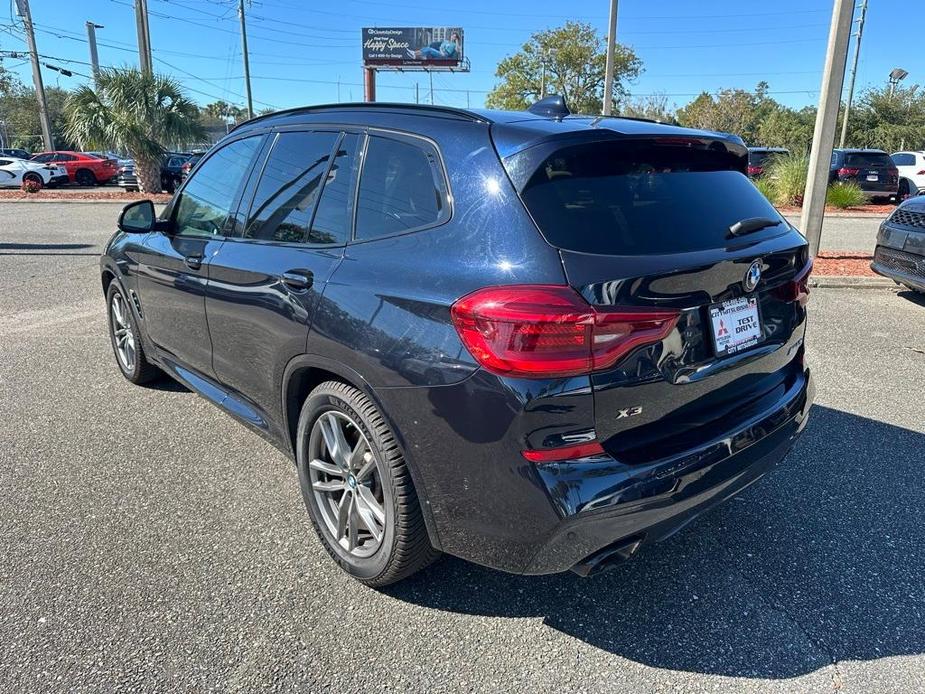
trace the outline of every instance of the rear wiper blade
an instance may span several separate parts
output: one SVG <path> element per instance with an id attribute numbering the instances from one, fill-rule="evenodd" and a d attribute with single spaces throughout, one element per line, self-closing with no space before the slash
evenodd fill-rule
<path id="1" fill-rule="evenodd" d="M 729 227 L 729 231 L 732 236 L 739 236 L 782 224 L 782 220 L 763 217 L 756 217 L 741 220 L 733 224 Z"/>

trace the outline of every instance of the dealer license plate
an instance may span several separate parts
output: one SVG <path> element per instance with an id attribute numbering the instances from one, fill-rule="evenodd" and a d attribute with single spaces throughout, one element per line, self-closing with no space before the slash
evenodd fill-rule
<path id="1" fill-rule="evenodd" d="M 762 330 L 757 297 L 749 296 L 712 305 L 709 309 L 716 353 L 719 357 L 740 352 L 761 342 L 762 338 Z"/>

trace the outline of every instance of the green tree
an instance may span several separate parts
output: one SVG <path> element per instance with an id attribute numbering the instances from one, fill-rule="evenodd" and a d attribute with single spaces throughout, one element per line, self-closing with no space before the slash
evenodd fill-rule
<path id="1" fill-rule="evenodd" d="M 715 97 L 704 91 L 694 100 L 677 111 L 677 120 L 684 126 L 732 133 L 741 136 L 746 143 L 753 144 L 757 141 L 758 128 L 761 122 L 773 112 L 777 104 L 767 96 L 768 84 L 761 81 L 753 92 L 740 89 L 726 89 L 719 91 Z"/>
<path id="2" fill-rule="evenodd" d="M 83 85 L 72 93 L 66 104 L 67 134 L 83 148 L 119 148 L 127 150 L 134 161 L 140 189 L 147 192 L 160 192 L 160 166 L 166 143 L 191 142 L 201 139 L 203 135 L 197 106 L 185 96 L 179 84 L 171 78 L 161 75 L 147 75 L 136 69 L 101 70 L 98 90 Z"/>
<path id="3" fill-rule="evenodd" d="M 871 87 L 862 92 L 850 113 L 849 132 L 846 144 L 856 147 L 873 147 L 892 152 L 901 149 L 912 149 L 917 150 L 925 148 L 925 94 L 917 84 L 904 88 L 897 88 L 891 97 L 888 87 Z"/>
<path id="4" fill-rule="evenodd" d="M 784 147 L 797 154 L 802 154 L 808 152 L 813 136 L 816 112 L 816 107 L 805 107 L 799 111 L 777 104 L 758 124 L 754 145 L 770 147 Z"/>
<path id="5" fill-rule="evenodd" d="M 502 60 L 497 67 L 496 75 L 501 81 L 486 97 L 486 105 L 490 108 L 513 110 L 523 110 L 543 95 L 558 94 L 564 97 L 570 109 L 575 113 L 596 114 L 602 111 L 606 69 L 606 41 L 591 24 L 569 21 L 562 27 L 535 33 L 519 52 Z M 626 97 L 627 84 L 639 76 L 643 65 L 631 48 L 618 44 L 615 51 L 613 103 L 616 108 Z"/>
<path id="6" fill-rule="evenodd" d="M 621 116 L 636 118 L 643 118 L 668 123 L 674 123 L 676 107 L 669 105 L 667 96 L 663 94 L 653 94 L 640 97 L 630 98 L 625 101 L 620 111 Z"/>

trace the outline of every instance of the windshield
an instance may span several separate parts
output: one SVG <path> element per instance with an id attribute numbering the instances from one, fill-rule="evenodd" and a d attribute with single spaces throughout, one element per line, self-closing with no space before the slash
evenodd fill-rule
<path id="1" fill-rule="evenodd" d="M 744 219 L 759 217 L 782 220 L 775 209 L 736 166 L 736 159 L 725 152 L 666 145 L 651 141 L 626 143 L 595 143 L 566 147 L 549 156 L 533 174 L 522 193 L 522 198 L 547 240 L 556 247 L 586 253 L 629 255 L 679 253 L 722 247 L 729 242 L 729 226 Z M 779 225 L 754 233 L 749 237 L 758 239 L 781 233 Z"/>

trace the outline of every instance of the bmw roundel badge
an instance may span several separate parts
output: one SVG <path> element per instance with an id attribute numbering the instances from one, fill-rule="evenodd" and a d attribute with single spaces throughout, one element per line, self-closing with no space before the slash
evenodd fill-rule
<path id="1" fill-rule="evenodd" d="M 761 278 L 761 262 L 757 260 L 750 265 L 743 280 L 743 286 L 746 292 L 751 292 L 756 288 Z"/>

